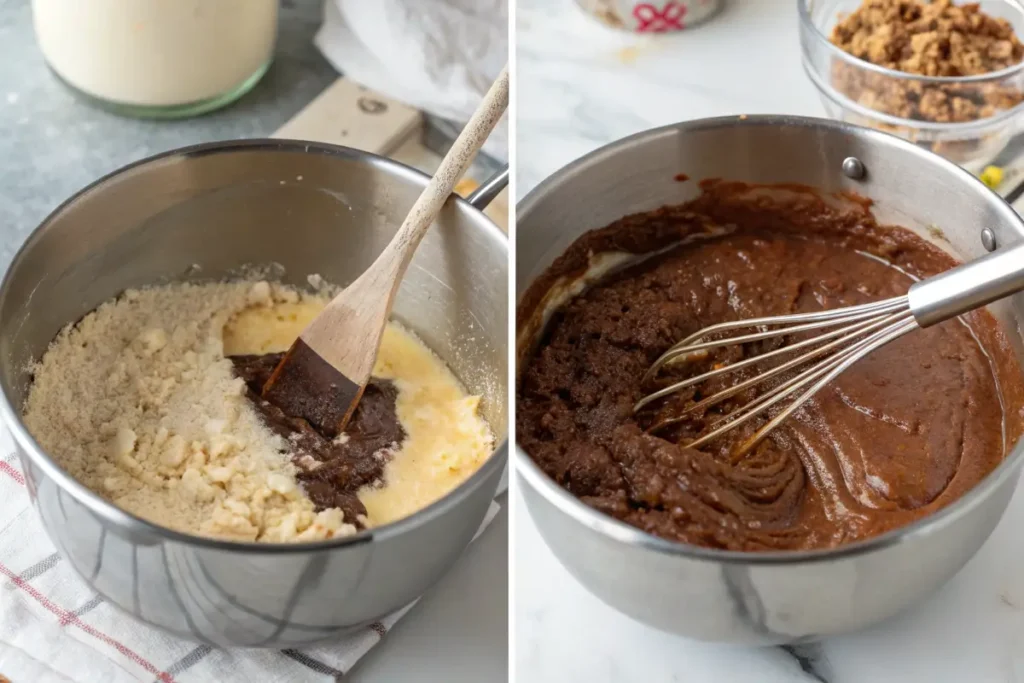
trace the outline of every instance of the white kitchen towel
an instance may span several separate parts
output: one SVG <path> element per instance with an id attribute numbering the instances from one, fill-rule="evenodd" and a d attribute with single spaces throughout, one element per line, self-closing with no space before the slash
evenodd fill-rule
<path id="1" fill-rule="evenodd" d="M 508 59 L 508 0 L 325 0 L 323 24 L 315 38 L 316 45 L 330 62 L 347 77 L 373 90 L 437 116 L 462 123 L 466 122 Z M 507 115 L 483 148 L 491 156 L 503 160 L 508 158 Z"/>
<path id="2" fill-rule="evenodd" d="M 364 655 L 387 635 L 388 630 L 416 603 L 411 604 L 369 626 L 364 631 L 330 644 L 308 649 L 279 651 L 218 649 L 184 640 L 136 622 L 94 594 L 60 556 L 46 535 L 29 500 L 12 441 L 6 430 L 0 430 L 0 655 L 0 681 L 5 677 L 13 683 L 124 683 L 133 682 L 184 683 L 276 681 L 326 682 L 339 680 Z M 494 502 L 476 536 L 490 523 L 499 508 Z"/>

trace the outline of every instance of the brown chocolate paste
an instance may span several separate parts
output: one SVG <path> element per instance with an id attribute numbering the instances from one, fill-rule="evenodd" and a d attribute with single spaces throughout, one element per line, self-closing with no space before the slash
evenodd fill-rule
<path id="1" fill-rule="evenodd" d="M 384 468 L 392 452 L 404 439 L 406 435 L 397 417 L 396 408 L 397 389 L 390 381 L 374 379 L 369 383 L 342 436 L 334 440 L 318 431 L 303 418 L 288 415 L 278 407 L 260 397 L 261 390 L 284 354 L 273 353 L 262 355 L 243 355 L 230 357 L 238 375 L 247 383 L 247 395 L 272 430 L 290 441 L 293 447 L 293 459 L 299 471 L 297 477 L 317 510 L 338 507 L 344 512 L 345 521 L 364 529 L 361 519 L 367 511 L 356 495 L 363 486 L 382 484 Z"/>
<path id="2" fill-rule="evenodd" d="M 684 446 L 720 416 L 771 387 L 747 393 L 661 432 L 649 428 L 700 398 L 754 374 L 741 371 L 657 403 L 633 416 L 632 405 L 653 389 L 640 383 L 647 368 L 672 344 L 706 326 L 723 321 L 848 306 L 905 294 L 912 281 L 954 267 L 956 259 L 908 230 L 876 223 L 868 201 L 851 195 L 824 197 L 804 186 L 756 187 L 721 181 L 703 181 L 703 195 L 687 204 L 629 217 L 579 238 L 528 290 L 518 311 L 520 329 L 528 334 L 549 289 L 563 278 L 580 276 L 596 252 L 663 252 L 601 281 L 556 312 L 535 346 L 522 353 L 517 388 L 517 442 L 554 481 L 589 505 L 659 537 L 701 546 L 744 551 L 829 548 L 874 536 L 921 518 L 956 500 L 994 469 L 1022 432 L 1024 393 L 1020 367 L 995 319 L 985 310 L 911 333 L 863 358 L 794 413 L 748 454 L 736 459 L 734 446 L 767 420 L 758 420 L 696 450 Z M 670 369 L 659 377 L 659 386 L 774 347 L 761 342 L 717 350 L 704 361 Z"/>

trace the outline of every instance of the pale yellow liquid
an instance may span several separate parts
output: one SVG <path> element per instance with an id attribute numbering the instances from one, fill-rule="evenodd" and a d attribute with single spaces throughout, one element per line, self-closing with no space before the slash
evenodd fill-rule
<path id="1" fill-rule="evenodd" d="M 492 454 L 493 437 L 487 424 L 478 413 L 479 396 L 468 395 L 444 363 L 417 338 L 399 325 L 390 323 L 386 329 L 373 373 L 377 377 L 393 381 L 398 390 L 396 409 L 399 420 L 407 436 L 385 468 L 383 487 L 365 487 L 357 493 L 367 510 L 366 526 L 379 526 L 405 517 L 440 499 L 472 474 Z M 224 329 L 224 355 L 260 354 L 286 351 L 305 326 L 321 311 L 327 300 L 319 297 L 307 297 L 295 303 L 278 303 L 246 309 L 232 319 Z"/>

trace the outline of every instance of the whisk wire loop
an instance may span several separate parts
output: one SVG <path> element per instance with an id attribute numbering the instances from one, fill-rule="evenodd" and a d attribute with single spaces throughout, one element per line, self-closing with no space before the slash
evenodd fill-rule
<path id="1" fill-rule="evenodd" d="M 810 349 L 797 357 L 701 400 L 649 428 L 654 431 L 682 421 L 686 417 L 790 370 L 795 376 L 780 379 L 777 385 L 708 425 L 690 446 L 698 447 L 722 435 L 788 399 L 792 401 L 775 414 L 733 453 L 733 458 L 748 451 L 829 382 L 866 355 L 909 332 L 947 320 L 1024 290 L 1024 241 L 1020 241 L 911 285 L 906 295 L 872 303 L 824 311 L 733 321 L 709 326 L 682 340 L 660 356 L 644 375 L 643 383 L 646 387 L 667 364 L 708 358 L 712 349 L 783 337 L 783 346 L 697 375 L 653 392 L 634 404 L 634 413 L 657 400 L 700 383 L 802 349 Z M 835 326 L 839 328 L 805 339 L 798 335 Z M 744 334 L 717 336 L 736 331 Z"/>
<path id="2" fill-rule="evenodd" d="M 648 381 L 665 365 L 683 356 L 724 346 L 746 343 L 828 327 L 838 324 L 871 318 L 884 313 L 907 309 L 907 297 L 900 298 L 828 311 L 758 318 L 720 323 L 705 328 L 675 344 L 652 364 L 643 380 Z M 782 326 L 777 328 L 737 337 L 730 337 L 710 342 L 700 342 L 705 338 L 718 333 L 745 328 L 763 328 L 773 326 Z"/>
<path id="3" fill-rule="evenodd" d="M 735 457 L 749 451 L 773 429 L 807 401 L 825 385 L 858 360 L 881 346 L 918 327 L 907 301 L 907 296 L 877 302 L 827 311 L 760 318 L 722 323 L 705 328 L 674 345 L 651 366 L 644 378 L 646 384 L 667 365 L 696 358 L 705 359 L 710 349 L 805 333 L 820 329 L 835 328 L 754 356 L 707 371 L 657 390 L 638 401 L 633 408 L 634 413 L 665 397 L 714 378 L 803 350 L 802 354 L 689 405 L 673 416 L 659 420 L 649 431 L 659 431 L 791 370 L 796 374 L 711 423 L 703 434 L 687 445 L 691 447 L 699 447 L 753 419 L 787 399 L 792 401 L 738 447 Z M 757 332 L 728 336 L 712 340 L 707 339 L 720 333 L 755 328 Z"/>
<path id="4" fill-rule="evenodd" d="M 652 402 L 658 399 L 717 376 L 738 370 L 774 357 L 788 354 L 807 347 L 812 347 L 831 338 L 841 337 L 834 342 L 815 348 L 810 352 L 774 368 L 759 376 L 762 380 L 776 375 L 824 353 L 839 345 L 878 328 L 902 314 L 895 313 L 880 320 L 859 321 L 815 337 L 734 363 L 713 369 L 700 375 L 686 379 L 659 390 L 641 399 L 634 407 L 634 413 Z M 730 397 L 750 384 L 744 383 L 729 390 Z M 702 402 L 698 406 L 709 405 Z"/>

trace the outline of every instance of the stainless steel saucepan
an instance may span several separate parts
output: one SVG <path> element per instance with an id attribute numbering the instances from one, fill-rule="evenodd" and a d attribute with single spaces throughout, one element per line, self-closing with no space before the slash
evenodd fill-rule
<path id="1" fill-rule="evenodd" d="M 404 520 L 343 539 L 307 544 L 248 544 L 198 538 L 160 528 L 116 508 L 66 475 L 28 434 L 19 416 L 30 380 L 28 369 L 63 326 L 128 288 L 165 281 L 222 279 L 247 265 L 281 264 L 284 282 L 302 286 L 313 272 L 338 285 L 352 281 L 386 245 L 429 178 L 394 161 L 346 148 L 294 141 L 255 140 L 199 145 L 140 161 L 96 182 L 63 204 L 31 235 L 14 260 L 0 288 L 0 415 L 15 439 L 30 492 L 49 536 L 86 582 L 104 598 L 139 619 L 185 637 L 218 646 L 296 647 L 328 639 L 369 623 L 418 597 L 454 563 L 485 517 L 507 459 L 507 244 L 505 236 L 481 211 L 502 181 L 485 186 L 474 198 L 450 202 L 418 250 L 398 295 L 394 313 L 447 362 L 470 391 L 483 394 L 482 410 L 500 444 L 480 470 L 442 500 Z"/>
<path id="2" fill-rule="evenodd" d="M 656 538 L 586 506 L 548 478 L 519 447 L 514 460 L 528 509 L 551 551 L 584 586 L 620 612 L 664 630 L 697 639 L 742 644 L 774 644 L 800 642 L 854 630 L 884 619 L 921 600 L 953 576 L 979 548 L 998 522 L 1017 484 L 1024 453 L 1024 444 L 1018 442 L 997 469 L 958 501 L 931 516 L 878 537 L 828 551 L 744 553 L 693 547 Z M 684 202 L 697 195 L 696 183 L 675 181 L 680 172 L 694 179 L 723 178 L 754 183 L 801 183 L 826 191 L 854 191 L 875 201 L 874 212 L 883 224 L 903 224 L 934 241 L 939 227 L 946 248 L 967 261 L 984 254 L 984 244 L 1008 245 L 1024 238 L 1024 224 L 1011 207 L 964 170 L 898 137 L 837 122 L 794 117 L 750 116 L 693 121 L 644 132 L 598 150 L 555 173 L 519 203 L 517 214 L 517 288 L 519 296 L 579 236 L 628 214 Z M 1024 360 L 1024 346 L 1019 332 L 1024 316 L 1024 299 L 1020 295 L 988 307 L 1010 333 L 1014 352 Z M 521 334 L 530 334 L 530 326 L 519 320 Z M 519 339 L 520 350 L 531 340 Z"/>

